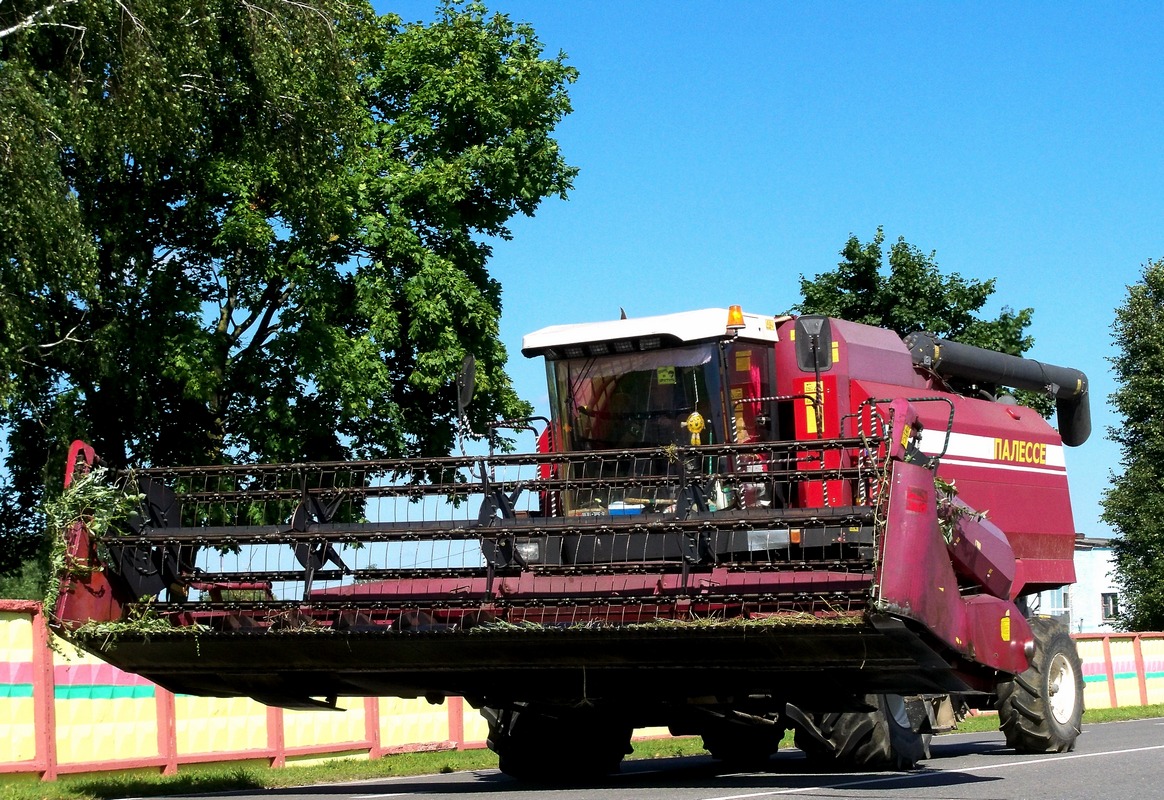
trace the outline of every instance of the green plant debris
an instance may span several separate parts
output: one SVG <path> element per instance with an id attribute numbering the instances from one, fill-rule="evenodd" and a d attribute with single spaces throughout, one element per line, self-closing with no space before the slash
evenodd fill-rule
<path id="1" fill-rule="evenodd" d="M 762 628 L 817 626 L 859 626 L 865 623 L 862 615 L 831 614 L 819 616 L 808 612 L 785 612 L 752 617 L 697 617 L 680 619 L 658 618 L 644 622 L 617 625 L 599 622 L 590 622 L 564 627 L 546 625 L 530 622 L 512 623 L 498 620 L 468 628 L 470 634 L 507 632 L 516 633 L 555 630 L 573 631 L 586 630 L 632 630 L 636 631 L 659 630 Z"/>
<path id="2" fill-rule="evenodd" d="M 62 580 L 73 577 L 82 578 L 102 568 L 98 565 L 79 561 L 68 556 L 68 533 L 78 524 L 83 525 L 93 540 L 98 542 L 107 537 L 110 531 L 118 532 L 118 526 L 138 510 L 144 496 L 126 491 L 126 486 L 133 483 L 131 476 L 124 479 L 115 479 L 105 467 L 97 467 L 83 473 L 75 473 L 71 485 L 63 490 L 61 494 L 44 502 L 42 508 L 45 517 L 47 534 L 52 545 L 50 557 L 50 572 L 44 603 L 45 612 L 51 616 L 55 611 Z"/>
<path id="3" fill-rule="evenodd" d="M 729 618 L 711 617 L 687 619 L 670 619 L 662 618 L 645 623 L 632 624 L 626 627 L 639 630 L 665 628 L 677 629 L 692 628 L 768 628 L 814 626 L 859 626 L 864 624 L 864 618 L 860 615 L 831 614 L 820 616 L 807 612 L 785 612 L 753 617 L 733 617 Z"/>
<path id="4" fill-rule="evenodd" d="M 476 625 L 467 629 L 469 633 L 474 634 L 504 632 L 533 632 L 553 629 L 553 627 L 527 621 L 512 623 L 502 620 L 496 620 Z"/>
<path id="5" fill-rule="evenodd" d="M 149 639 L 150 634 L 170 634 L 196 637 L 210 631 L 208 627 L 197 623 L 181 626 L 174 626 L 167 618 L 160 616 L 147 605 L 131 606 L 128 619 L 120 621 L 103 622 L 92 620 L 75 629 L 70 635 L 75 640 L 92 644 L 101 649 L 109 649 L 115 646 L 118 639 L 127 634 L 137 637 Z"/>
<path id="6" fill-rule="evenodd" d="M 939 524 L 939 528 L 944 540 L 948 544 L 952 542 L 959 531 L 961 520 L 968 519 L 979 522 L 987 518 L 987 511 L 976 511 L 955 502 L 958 491 L 953 481 L 948 482 L 939 477 L 935 476 L 934 481 L 935 485 Z"/>

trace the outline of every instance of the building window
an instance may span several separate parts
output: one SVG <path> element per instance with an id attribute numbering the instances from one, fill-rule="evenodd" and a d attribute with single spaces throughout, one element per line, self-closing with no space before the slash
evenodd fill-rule
<path id="1" fill-rule="evenodd" d="M 1101 593 L 1102 609 L 1102 617 L 1104 621 L 1111 621 L 1116 619 L 1119 615 L 1119 610 L 1118 595 L 1115 593 Z"/>

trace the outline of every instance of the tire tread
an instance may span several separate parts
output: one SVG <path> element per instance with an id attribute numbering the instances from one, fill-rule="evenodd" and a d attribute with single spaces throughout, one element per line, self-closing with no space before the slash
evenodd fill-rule
<path id="1" fill-rule="evenodd" d="M 1001 729 L 1009 746 L 1023 753 L 1068 752 L 1074 749 L 1076 739 L 1080 732 L 1083 707 L 1083 687 L 1081 661 L 1074 643 L 1061 625 L 1048 618 L 1035 618 L 1029 621 L 1035 637 L 1035 652 L 1026 671 L 999 685 L 996 692 Z M 1074 673 L 1077 703 L 1070 721 L 1066 724 L 1059 723 L 1051 714 L 1047 669 L 1057 654 L 1065 655 Z"/>

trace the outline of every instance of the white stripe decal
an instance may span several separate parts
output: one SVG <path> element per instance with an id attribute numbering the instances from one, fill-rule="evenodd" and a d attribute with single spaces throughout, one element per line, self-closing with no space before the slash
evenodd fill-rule
<path id="1" fill-rule="evenodd" d="M 972 458 L 992 462 L 988 464 L 962 463 L 968 465 L 1037 472 L 1057 472 L 1065 469 L 1064 446 L 1046 443 L 1045 464 L 1034 466 L 1028 466 L 995 461 L 996 438 L 992 437 L 955 432 L 951 432 L 945 460 L 949 463 L 955 463 L 951 458 Z M 945 431 L 924 429 L 921 434 L 920 446 L 922 451 L 931 455 L 941 452 L 946 436 Z"/>
<path id="2" fill-rule="evenodd" d="M 1065 468 L 1043 467 L 1035 467 L 985 462 L 943 457 L 940 464 L 947 465 L 973 467 L 984 469 L 1025 472 L 1061 476 L 1065 473 Z"/>
<path id="3" fill-rule="evenodd" d="M 946 454 L 949 455 L 994 460 L 994 439 L 988 437 L 952 432 Z M 945 441 L 945 431 L 923 429 L 921 436 L 921 450 L 929 454 L 935 454 L 940 452 Z"/>

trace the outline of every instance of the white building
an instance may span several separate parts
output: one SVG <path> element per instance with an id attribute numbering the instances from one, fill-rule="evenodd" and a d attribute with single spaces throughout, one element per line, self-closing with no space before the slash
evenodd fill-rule
<path id="1" fill-rule="evenodd" d="M 1118 592 L 1112 574 L 1112 542 L 1108 539 L 1083 537 L 1078 535 L 1075 545 L 1076 584 L 1063 588 L 1040 593 L 1031 605 L 1032 612 L 1062 618 L 1073 633 L 1111 632 L 1115 630 L 1113 623 L 1119 609 Z"/>

